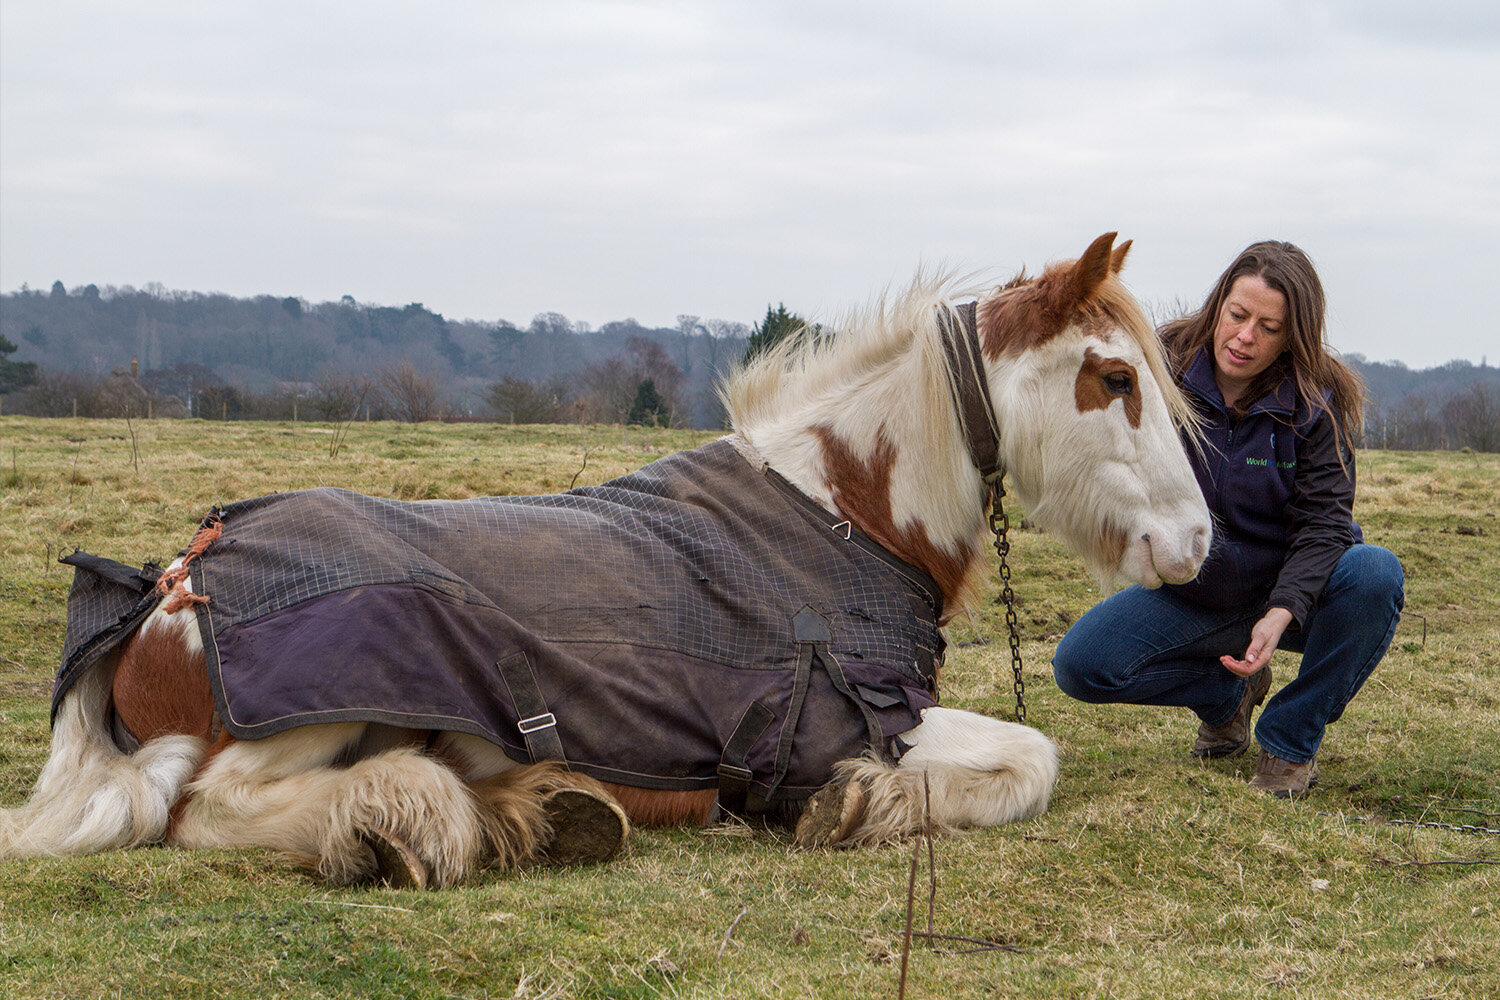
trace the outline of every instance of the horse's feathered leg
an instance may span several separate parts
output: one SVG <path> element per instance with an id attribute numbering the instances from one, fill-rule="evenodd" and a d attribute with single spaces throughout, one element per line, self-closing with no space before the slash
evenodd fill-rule
<path id="1" fill-rule="evenodd" d="M 924 710 L 922 724 L 901 737 L 911 747 L 895 765 L 870 757 L 843 761 L 835 766 L 836 779 L 811 799 L 797 828 L 797 843 L 807 847 L 874 844 L 914 835 L 926 829 L 941 833 L 1031 818 L 1045 810 L 1058 774 L 1057 745 L 1035 729 L 967 712 L 936 707 Z"/>
<path id="2" fill-rule="evenodd" d="M 266 739 L 232 743 L 212 758 L 186 789 L 187 799 L 169 836 L 172 843 L 188 847 L 261 845 L 286 852 L 333 882 L 356 882 L 382 875 L 377 846 L 392 845 L 398 854 L 408 852 L 421 862 L 413 873 L 418 884 L 451 886 L 471 874 L 487 854 L 481 804 L 449 767 L 416 749 L 402 746 L 343 766 L 333 766 L 361 734 L 361 724 L 303 726 Z"/>
<path id="3" fill-rule="evenodd" d="M 170 834 L 170 842 L 186 847 L 259 845 L 283 851 L 324 878 L 343 883 L 383 879 L 403 886 L 442 887 L 458 884 L 484 866 L 509 868 L 537 858 L 567 863 L 602 861 L 616 853 L 630 830 L 624 814 L 597 782 L 555 763 L 512 767 L 468 782 L 445 756 L 447 741 L 440 739 L 435 755 L 411 745 L 390 748 L 347 762 L 366 745 L 362 724 L 303 726 L 259 741 L 233 742 L 213 757 L 186 789 L 187 799 Z"/>

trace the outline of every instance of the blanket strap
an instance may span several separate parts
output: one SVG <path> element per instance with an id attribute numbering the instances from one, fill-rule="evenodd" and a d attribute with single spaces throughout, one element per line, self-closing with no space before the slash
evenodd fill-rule
<path id="1" fill-rule="evenodd" d="M 59 562 L 89 571 L 112 583 L 143 596 L 154 588 L 163 571 L 161 567 L 153 563 L 148 563 L 140 569 L 75 549 L 73 553 L 59 557 Z"/>
<path id="2" fill-rule="evenodd" d="M 833 637 L 827 618 L 805 605 L 793 617 L 794 634 L 798 655 L 792 695 L 779 737 L 775 768 L 771 785 L 772 790 L 780 786 L 788 770 L 796 729 L 810 684 L 812 664 L 815 656 L 825 661 Z"/>
<path id="3" fill-rule="evenodd" d="M 752 772 L 745 759 L 750 748 L 775 718 L 774 714 L 759 701 L 752 702 L 737 724 L 721 756 L 718 772 L 721 780 L 717 806 L 732 813 L 765 811 L 771 807 L 771 797 L 784 779 L 789 768 L 797 728 L 810 685 L 813 662 L 817 659 L 832 674 L 837 670 L 828 651 L 833 637 L 827 618 L 805 604 L 793 617 L 794 638 L 797 650 L 793 689 L 777 740 L 777 750 L 772 777 L 763 794 L 751 790 Z M 839 671 L 835 683 L 846 696 L 852 696 Z"/>
<path id="4" fill-rule="evenodd" d="M 741 716 L 723 750 L 717 770 L 719 777 L 719 790 L 714 811 L 716 817 L 720 810 L 738 814 L 746 812 L 753 772 L 748 766 L 747 757 L 749 750 L 774 720 L 774 713 L 757 699 L 749 705 Z"/>
<path id="5" fill-rule="evenodd" d="M 518 728 L 526 743 L 527 750 L 533 763 L 549 760 L 567 760 L 557 730 L 557 720 L 547 707 L 528 657 L 521 650 L 497 662 L 497 669 L 510 694 L 512 702 L 519 716 Z"/>

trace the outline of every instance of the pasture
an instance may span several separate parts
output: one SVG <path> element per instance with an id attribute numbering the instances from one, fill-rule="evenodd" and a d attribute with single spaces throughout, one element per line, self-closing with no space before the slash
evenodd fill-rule
<path id="1" fill-rule="evenodd" d="M 1269 800 L 1243 786 L 1255 757 L 1203 765 L 1187 756 L 1197 724 L 1181 711 L 1077 704 L 1056 691 L 1047 662 L 1058 635 L 1098 597 L 1097 589 L 1052 537 L 1017 529 L 1011 553 L 1027 674 L 1028 719 L 1063 745 L 1063 774 L 1049 812 L 1038 820 L 935 842 L 931 929 L 940 938 L 912 943 L 907 997 L 1172 997 L 1464 998 L 1500 995 L 1500 834 L 1451 828 L 1500 829 L 1500 518 L 1500 454 L 1363 452 L 1356 514 L 1369 540 L 1395 550 L 1407 568 L 1407 612 L 1388 657 L 1328 736 L 1319 758 L 1323 782 L 1303 804 Z M 637 832 L 621 859 L 600 868 L 492 873 L 461 889 L 427 893 L 325 887 L 268 852 L 133 850 L 80 859 L 0 862 L 0 994 L 16 998 L 107 997 L 896 997 L 900 977 L 913 844 L 858 851 L 794 852 L 783 832 L 729 828 Z M 714 435 L 622 427 L 81 421 L 0 417 L 0 806 L 19 804 L 46 756 L 48 694 L 62 644 L 70 570 L 55 559 L 75 546 L 126 562 L 169 561 L 213 503 L 324 484 L 406 499 L 559 491 L 605 480 Z M 943 703 L 1005 717 L 1015 711 L 1003 615 L 991 597 L 978 615 L 950 626 Z M 916 885 L 916 929 L 928 930 L 929 858 L 924 848 Z M 1297 661 L 1285 652 L 1272 661 L 1280 685 Z"/>

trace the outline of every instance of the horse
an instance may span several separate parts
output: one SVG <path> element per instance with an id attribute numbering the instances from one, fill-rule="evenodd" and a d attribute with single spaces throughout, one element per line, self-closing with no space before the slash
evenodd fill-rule
<path id="1" fill-rule="evenodd" d="M 1211 522 L 1183 450 L 1192 422 L 1149 323 L 1118 277 L 1130 245 L 1107 232 L 1076 259 L 975 292 L 951 276 L 921 276 L 838 327 L 791 338 L 734 371 L 720 388 L 732 432 L 603 486 L 550 497 L 400 503 L 327 489 L 276 495 L 214 511 L 170 567 L 130 568 L 78 552 L 64 663 L 55 689 L 51 751 L 27 803 L 0 813 L 0 856 L 74 855 L 160 842 L 185 848 L 259 846 L 280 850 L 327 881 L 445 888 L 491 868 L 607 861 L 634 825 L 704 824 L 730 814 L 787 821 L 800 848 L 848 847 L 1020 821 L 1045 811 L 1060 771 L 1057 745 L 1036 729 L 937 704 L 942 624 L 973 605 L 981 585 L 992 483 L 1006 476 L 1032 521 L 1063 539 L 1102 582 L 1184 583 L 1209 552 Z M 444 568 L 465 553 L 506 593 L 502 604 Z M 392 670 L 409 675 L 395 705 L 372 701 Z M 645 553 L 642 535 L 673 537 L 689 555 Z M 389 531 L 403 569 L 393 576 L 374 553 Z M 754 599 L 729 593 L 726 579 L 750 578 Z M 439 622 L 442 638 L 419 637 L 416 621 Z M 644 526 L 632 503 L 667 519 Z"/>

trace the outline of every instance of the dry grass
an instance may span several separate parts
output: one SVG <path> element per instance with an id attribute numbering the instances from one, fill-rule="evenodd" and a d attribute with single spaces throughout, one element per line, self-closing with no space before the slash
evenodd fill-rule
<path id="1" fill-rule="evenodd" d="M 1051 811 L 1037 821 L 939 842 L 936 930 L 1008 946 L 969 954 L 921 948 L 911 957 L 908 997 L 1476 997 L 1500 995 L 1494 944 L 1500 936 L 1500 865 L 1499 837 L 1385 822 L 1404 819 L 1500 827 L 1500 648 L 1499 455 L 1363 453 L 1358 515 L 1371 540 L 1395 549 L 1408 567 L 1409 609 L 1427 617 L 1404 620 L 1391 654 L 1324 744 L 1321 788 L 1304 804 L 1273 803 L 1244 788 L 1248 760 L 1202 767 L 1186 758 L 1194 722 L 1162 709 L 1084 706 L 1059 695 L 1045 668 L 1054 640 L 1095 598 L 1079 566 L 1046 535 L 1020 532 L 1012 546 L 1027 665 L 1029 719 L 1065 744 L 1064 774 Z M 496 875 L 442 894 L 324 888 L 264 852 L 130 851 L 83 859 L 0 862 L 0 979 L 5 997 L 895 997 L 911 848 L 799 854 L 773 833 L 728 837 L 678 830 L 642 832 L 622 859 L 600 869 Z M 577 481 L 594 484 L 709 435 L 614 428 L 355 425 L 337 459 L 329 459 L 329 425 L 35 420 L 4 417 L 0 435 L 0 804 L 21 801 L 46 752 L 46 698 L 61 642 L 68 575 L 52 560 L 72 545 L 131 562 L 171 557 L 211 503 L 324 483 L 406 498 L 560 490 Z M 994 608 L 953 628 L 944 702 L 1001 715 L 1011 712 L 1009 655 Z M 1279 676 L 1296 662 L 1282 653 Z"/>

